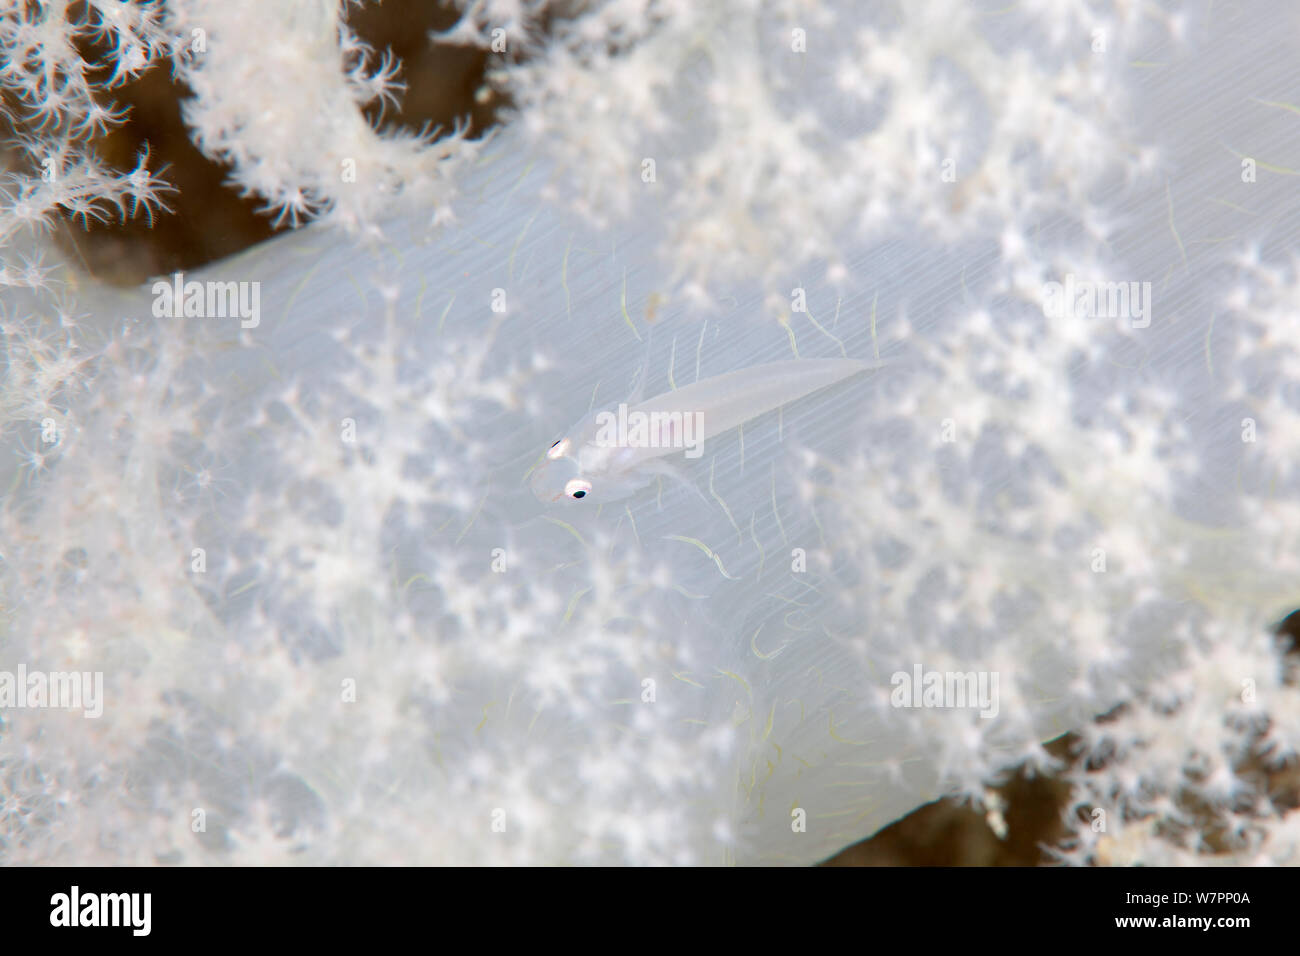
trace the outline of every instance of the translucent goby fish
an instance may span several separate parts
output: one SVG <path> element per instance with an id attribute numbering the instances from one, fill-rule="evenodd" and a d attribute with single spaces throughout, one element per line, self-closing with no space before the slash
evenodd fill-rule
<path id="1" fill-rule="evenodd" d="M 762 364 L 711 377 L 648 399 L 591 412 L 555 441 L 529 479 L 534 494 L 544 502 L 570 501 L 607 502 L 629 497 L 662 476 L 682 480 L 682 474 L 670 459 L 697 458 L 709 440 L 775 409 L 882 364 L 847 359 L 801 359 Z"/>

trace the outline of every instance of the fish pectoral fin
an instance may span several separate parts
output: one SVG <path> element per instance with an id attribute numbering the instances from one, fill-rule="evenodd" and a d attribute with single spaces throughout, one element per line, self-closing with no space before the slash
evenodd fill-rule
<path id="1" fill-rule="evenodd" d="M 705 504 L 709 503 L 708 499 L 687 474 L 684 468 L 662 459 L 655 459 L 643 462 L 639 466 L 644 472 L 666 478 L 689 489 Z"/>

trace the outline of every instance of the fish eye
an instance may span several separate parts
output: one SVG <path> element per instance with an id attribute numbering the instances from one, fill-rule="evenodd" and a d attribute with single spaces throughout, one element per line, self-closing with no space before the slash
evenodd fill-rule
<path id="1" fill-rule="evenodd" d="M 592 490 L 591 483 L 578 477 L 567 482 L 564 489 L 564 493 L 569 497 L 575 499 L 582 499 Z"/>
<path id="2" fill-rule="evenodd" d="M 547 453 L 547 459 L 554 460 L 564 457 L 568 454 L 570 443 L 567 438 L 562 438 L 553 443 Z"/>

